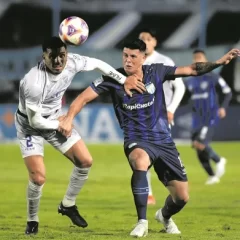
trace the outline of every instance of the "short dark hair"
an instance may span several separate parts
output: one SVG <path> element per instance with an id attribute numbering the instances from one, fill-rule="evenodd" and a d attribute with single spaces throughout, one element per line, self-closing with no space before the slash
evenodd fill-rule
<path id="1" fill-rule="evenodd" d="M 142 52 L 145 52 L 146 50 L 146 46 L 145 42 L 139 39 L 133 39 L 135 40 L 131 40 L 124 43 L 123 46 L 124 48 L 128 48 L 133 50 L 137 49 Z"/>
<path id="2" fill-rule="evenodd" d="M 205 55 L 206 55 L 204 50 L 200 49 L 196 49 L 192 52 L 194 53 L 192 54 L 201 53 Z"/>
<path id="3" fill-rule="evenodd" d="M 42 49 L 44 53 L 45 51 L 46 53 L 47 49 L 57 49 L 63 47 L 65 47 L 67 50 L 67 48 L 66 44 L 58 37 L 54 36 L 52 37 L 44 40 L 44 41 L 42 45 Z"/>
<path id="4" fill-rule="evenodd" d="M 149 28 L 142 28 L 139 33 L 140 34 L 144 32 L 148 33 L 153 37 L 157 39 L 157 33 L 155 29 Z"/>

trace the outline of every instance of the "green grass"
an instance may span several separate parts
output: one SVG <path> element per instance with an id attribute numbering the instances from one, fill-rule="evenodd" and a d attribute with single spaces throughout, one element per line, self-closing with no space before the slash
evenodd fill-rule
<path id="1" fill-rule="evenodd" d="M 78 197 L 77 203 L 81 213 L 88 220 L 89 226 L 85 229 L 72 226 L 69 219 L 57 214 L 57 208 L 65 192 L 72 167 L 71 163 L 62 156 L 50 146 L 45 147 L 45 162 L 47 170 L 47 181 L 44 187 L 39 216 L 40 220 L 39 234 L 33 239 L 63 239 L 67 240 L 82 239 L 112 240 L 123 239 L 130 239 L 129 234 L 137 220 L 130 187 L 130 180 L 131 172 L 123 152 L 122 145 L 90 145 L 89 148 L 94 158 L 94 163 L 87 183 Z M 239 153 L 240 143 L 220 143 L 212 145 L 216 151 L 228 158 L 227 171 L 220 184 L 212 186 L 205 186 L 206 175 L 197 160 L 195 154 L 189 146 L 178 147 L 188 173 L 190 188 L 190 201 L 182 211 L 173 218 L 182 232 L 181 236 L 172 236 L 160 232 L 161 226 L 154 219 L 155 211 L 162 206 L 167 193 L 162 184 L 157 179 L 153 172 L 153 187 L 157 200 L 157 205 L 149 207 L 148 211 L 149 225 L 149 232 L 148 239 L 162 239 L 201 240 L 206 239 L 211 240 L 220 239 L 229 240 L 240 239 L 240 193 L 239 189 L 240 183 L 239 176 L 240 162 Z M 26 220 L 26 188 L 28 177 L 18 146 L 12 145 L 0 145 L 1 154 L 0 161 L 0 167 L 1 171 L 0 178 L 0 240 L 21 239 L 29 239 L 23 233 L 25 228 Z"/>

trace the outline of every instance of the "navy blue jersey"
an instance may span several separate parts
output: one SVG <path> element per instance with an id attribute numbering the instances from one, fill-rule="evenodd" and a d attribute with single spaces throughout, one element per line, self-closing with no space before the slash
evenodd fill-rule
<path id="1" fill-rule="evenodd" d="M 124 86 L 120 84 L 108 77 L 103 77 L 96 80 L 92 83 L 91 87 L 99 94 L 110 92 L 116 116 L 124 133 L 124 141 L 133 140 L 137 140 L 148 141 L 159 144 L 164 143 L 171 143 L 173 142 L 171 137 L 170 130 L 168 126 L 167 114 L 162 84 L 166 80 L 173 79 L 176 67 L 165 66 L 162 64 L 153 64 L 151 65 L 146 65 L 142 67 L 144 75 L 143 82 L 147 90 L 147 91 L 142 94 L 134 91 L 132 97 L 129 97 L 124 90 Z M 117 70 L 127 76 L 123 68 Z"/>
<path id="2" fill-rule="evenodd" d="M 217 88 L 220 88 L 225 97 L 220 107 L 226 108 L 231 98 L 231 91 L 229 87 L 226 83 L 223 78 L 216 74 L 212 72 L 201 76 L 191 77 L 186 80 L 185 83 L 187 90 L 191 93 L 192 111 L 192 127 L 195 129 L 201 128 L 203 126 L 212 126 L 216 124 L 218 120 L 217 112 L 219 108 L 219 100 L 218 95 Z"/>

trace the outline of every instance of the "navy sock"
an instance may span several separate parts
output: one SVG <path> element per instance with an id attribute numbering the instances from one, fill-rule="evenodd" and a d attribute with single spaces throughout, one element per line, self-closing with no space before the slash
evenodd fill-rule
<path id="1" fill-rule="evenodd" d="M 211 147 L 212 146 L 208 146 L 208 144 L 204 150 L 204 151 L 208 152 L 210 159 L 211 159 L 216 163 L 217 163 L 221 160 L 220 159 L 219 155 L 216 154 Z"/>
<path id="2" fill-rule="evenodd" d="M 138 217 L 138 221 L 140 219 L 146 219 L 147 206 L 147 202 L 149 190 L 148 186 L 147 177 L 146 178 L 147 171 L 135 170 L 133 170 L 133 172 L 131 182 L 132 191 L 134 198 L 136 208 Z"/>
<path id="3" fill-rule="evenodd" d="M 209 158 L 209 154 L 206 151 L 202 150 L 204 151 L 197 150 L 198 159 L 199 159 L 203 167 L 208 174 L 210 176 L 214 176 L 214 172 L 210 164 Z"/>
<path id="4" fill-rule="evenodd" d="M 164 207 L 162 209 L 162 213 L 163 217 L 167 219 L 171 218 L 171 216 L 179 212 L 186 204 L 187 203 L 183 201 L 179 201 L 179 203 L 178 204 L 174 203 L 174 202 L 171 195 L 170 195 L 166 198 Z"/>

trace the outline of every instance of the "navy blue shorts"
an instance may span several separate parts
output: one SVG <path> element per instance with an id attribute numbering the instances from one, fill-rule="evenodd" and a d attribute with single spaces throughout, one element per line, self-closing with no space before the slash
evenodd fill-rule
<path id="1" fill-rule="evenodd" d="M 192 141 L 196 141 L 201 143 L 205 145 L 206 145 L 213 140 L 212 139 L 214 132 L 214 128 L 212 127 L 204 126 L 198 129 L 193 130 L 192 133 L 191 139 Z"/>
<path id="2" fill-rule="evenodd" d="M 157 174 L 160 181 L 166 186 L 167 186 L 169 181 L 175 180 L 184 182 L 188 181 L 187 176 L 184 165 L 183 164 L 180 159 L 179 154 L 174 143 L 166 144 L 162 144 L 160 145 L 158 144 L 135 141 L 128 141 L 124 143 L 124 149 L 126 157 L 128 158 L 129 154 L 136 148 L 140 148 L 147 152 L 150 158 L 151 162 L 152 163 L 150 167 L 153 165 L 154 169 Z"/>

